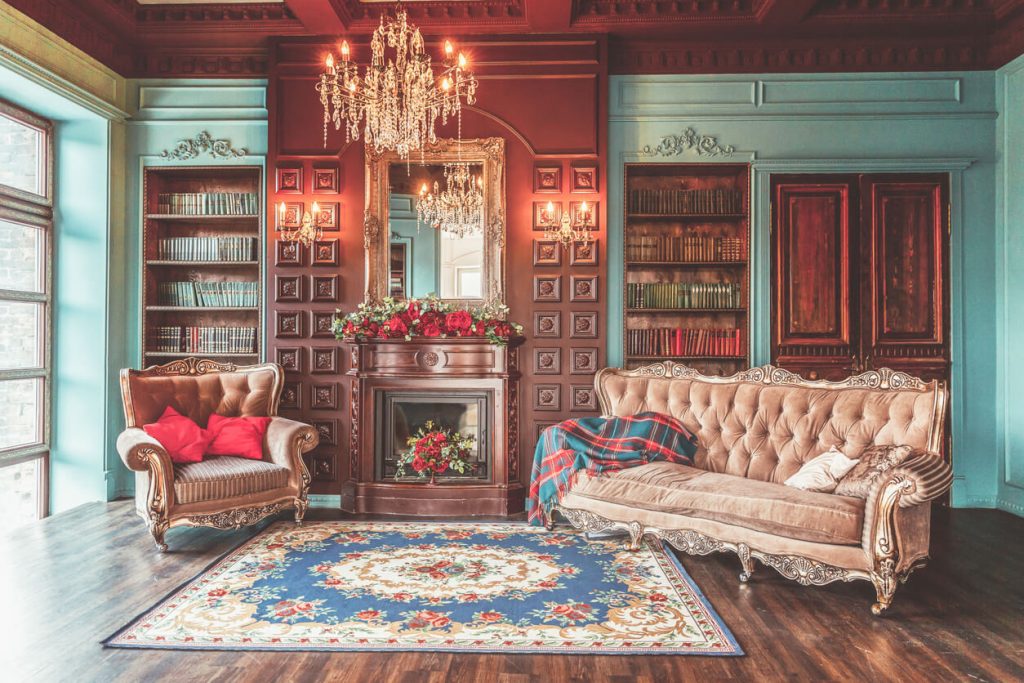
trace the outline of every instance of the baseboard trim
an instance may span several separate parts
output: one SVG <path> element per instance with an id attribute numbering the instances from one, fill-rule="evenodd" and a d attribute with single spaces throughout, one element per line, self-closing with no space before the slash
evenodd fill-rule
<path id="1" fill-rule="evenodd" d="M 340 509 L 341 505 L 341 495 L 315 494 L 309 494 L 308 499 L 310 507 L 317 508 L 325 508 Z"/>
<path id="2" fill-rule="evenodd" d="M 996 499 L 996 507 L 1000 510 L 1005 511 L 1018 516 L 1024 516 L 1024 505 L 1016 503 L 1003 499 Z"/>
<path id="3" fill-rule="evenodd" d="M 997 507 L 997 498 L 994 496 L 965 496 L 960 503 L 954 506 L 957 508 L 986 508 L 993 509 Z"/>

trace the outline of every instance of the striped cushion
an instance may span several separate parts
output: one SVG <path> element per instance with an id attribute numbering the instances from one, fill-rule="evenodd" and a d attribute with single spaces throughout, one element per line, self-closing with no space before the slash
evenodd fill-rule
<path id="1" fill-rule="evenodd" d="M 289 470 L 273 463 L 230 456 L 214 456 L 197 463 L 175 466 L 174 491 L 178 504 L 185 504 L 211 500 L 216 500 L 259 492 L 286 486 L 288 482 Z"/>

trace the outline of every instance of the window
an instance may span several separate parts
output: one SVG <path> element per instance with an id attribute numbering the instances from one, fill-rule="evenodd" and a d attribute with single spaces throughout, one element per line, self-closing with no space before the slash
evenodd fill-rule
<path id="1" fill-rule="evenodd" d="M 0 519 L 16 524 L 32 521 L 46 514 L 49 463 L 50 323 L 51 310 L 50 251 L 52 228 L 52 125 L 44 119 L 0 101 Z"/>

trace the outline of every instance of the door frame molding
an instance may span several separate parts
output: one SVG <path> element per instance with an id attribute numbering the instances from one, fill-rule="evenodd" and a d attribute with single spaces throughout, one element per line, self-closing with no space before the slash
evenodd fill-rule
<path id="1" fill-rule="evenodd" d="M 963 174 L 977 159 L 968 157 L 935 157 L 910 159 L 878 158 L 794 159 L 754 160 L 751 167 L 752 195 L 750 294 L 751 365 L 755 366 L 771 362 L 771 225 L 773 219 L 771 201 L 771 174 L 876 173 L 948 173 L 950 177 L 949 197 L 950 207 L 949 225 L 950 351 L 951 440 L 953 453 L 961 452 L 963 429 L 965 346 L 964 313 L 965 309 L 963 236 L 966 217 L 963 212 Z M 956 471 L 958 459 L 952 458 L 953 466 Z"/>

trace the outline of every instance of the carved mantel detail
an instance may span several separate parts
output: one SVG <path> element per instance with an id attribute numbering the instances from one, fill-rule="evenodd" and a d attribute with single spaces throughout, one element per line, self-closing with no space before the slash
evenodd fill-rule
<path id="1" fill-rule="evenodd" d="M 205 153 L 216 159 L 235 159 L 245 157 L 248 152 L 245 148 L 234 149 L 228 139 L 214 139 L 208 131 L 202 131 L 193 138 L 179 140 L 172 150 L 164 150 L 160 157 L 165 159 L 182 160 L 194 159 Z"/>

